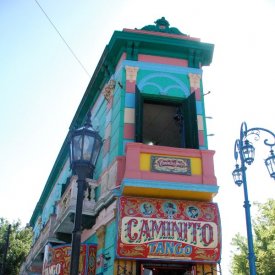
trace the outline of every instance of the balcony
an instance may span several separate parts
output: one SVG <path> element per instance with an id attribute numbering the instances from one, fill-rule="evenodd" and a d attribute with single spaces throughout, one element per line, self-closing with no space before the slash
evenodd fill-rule
<path id="1" fill-rule="evenodd" d="M 20 270 L 20 274 L 24 274 L 25 271 L 37 272 L 42 271 L 43 258 L 44 250 L 45 245 L 49 242 L 58 242 L 60 241 L 56 240 L 55 235 L 53 231 L 54 225 L 55 225 L 56 217 L 55 215 L 51 215 L 48 221 L 42 229 L 38 238 L 32 247 L 30 252 L 26 259 L 25 263 L 24 264 L 21 268 Z"/>
<path id="2" fill-rule="evenodd" d="M 178 148 L 162 146 L 152 146 L 139 143 L 128 143 L 126 146 L 125 171 L 121 189 L 123 195 L 138 196 L 147 196 L 168 198 L 201 200 L 210 201 L 217 194 L 218 190 L 217 181 L 214 172 L 214 164 L 213 157 L 215 152 L 210 150 L 203 150 L 183 148 Z"/>
<path id="3" fill-rule="evenodd" d="M 61 239 L 66 242 L 71 242 L 71 234 L 73 230 L 74 224 L 74 217 L 76 208 L 77 194 L 77 176 L 72 176 L 69 184 L 67 188 L 58 203 L 57 206 L 56 222 L 55 224 L 54 231 L 59 239 Z M 91 228 L 95 221 L 95 217 L 96 213 L 95 208 L 96 203 L 95 200 L 95 188 L 98 184 L 96 182 L 90 179 L 87 179 L 88 187 L 85 193 L 83 202 L 82 223 L 83 228 Z"/>

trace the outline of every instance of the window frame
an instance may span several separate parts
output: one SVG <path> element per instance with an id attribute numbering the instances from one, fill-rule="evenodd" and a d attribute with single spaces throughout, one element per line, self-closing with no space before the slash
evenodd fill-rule
<path id="1" fill-rule="evenodd" d="M 175 105 L 179 107 L 181 117 L 180 124 L 181 129 L 180 130 L 182 136 L 181 140 L 181 144 L 180 148 L 184 148 L 199 149 L 198 125 L 197 120 L 196 104 L 196 100 L 195 93 L 191 93 L 188 97 L 184 98 L 178 98 L 166 96 L 149 94 L 143 94 L 136 85 L 135 102 L 135 142 L 143 143 L 143 108 L 145 101 L 150 102 L 158 104 Z"/>

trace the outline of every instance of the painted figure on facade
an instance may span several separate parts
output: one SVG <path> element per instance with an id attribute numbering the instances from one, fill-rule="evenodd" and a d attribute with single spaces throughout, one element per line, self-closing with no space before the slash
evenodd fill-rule
<path id="1" fill-rule="evenodd" d="M 197 218 L 199 214 L 199 209 L 197 207 L 193 206 L 189 206 L 187 212 L 188 216 L 193 219 Z"/>
<path id="2" fill-rule="evenodd" d="M 166 216 L 170 219 L 171 219 L 175 218 L 173 217 L 176 212 L 177 214 L 177 209 L 176 205 L 170 202 L 166 202 L 164 205 L 164 212 L 168 215 Z"/>
<path id="3" fill-rule="evenodd" d="M 153 207 L 150 203 L 146 202 L 142 204 L 142 211 L 141 211 L 144 215 L 148 215 L 147 216 L 152 214 L 153 212 Z"/>

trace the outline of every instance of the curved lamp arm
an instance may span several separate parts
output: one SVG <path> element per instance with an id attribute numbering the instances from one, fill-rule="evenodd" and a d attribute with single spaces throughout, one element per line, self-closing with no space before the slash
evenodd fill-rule
<path id="1" fill-rule="evenodd" d="M 245 164 L 251 165 L 254 160 L 255 149 L 252 143 L 248 139 L 249 136 L 254 136 L 254 141 L 259 141 L 262 132 L 268 135 L 268 136 L 263 142 L 265 145 L 270 147 L 270 154 L 265 160 L 265 164 L 271 177 L 275 180 L 275 157 L 273 149 L 273 146 L 275 146 L 275 134 L 271 131 L 267 129 L 260 127 L 255 127 L 248 129 L 246 122 L 242 122 L 240 130 L 240 138 L 235 141 L 234 150 L 234 158 L 236 161 L 236 168 L 233 172 L 233 176 L 236 184 L 240 185 L 240 175 L 246 168 Z M 238 162 L 239 156 L 241 164 L 239 168 Z M 238 179 L 235 177 L 238 176 Z M 235 181 L 238 180 L 238 183 Z"/>

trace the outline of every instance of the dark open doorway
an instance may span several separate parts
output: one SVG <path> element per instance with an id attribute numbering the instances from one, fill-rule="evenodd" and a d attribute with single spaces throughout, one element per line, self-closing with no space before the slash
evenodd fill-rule
<path id="1" fill-rule="evenodd" d="M 168 265 L 170 264 L 158 264 L 148 263 L 150 264 L 145 264 L 141 265 L 142 269 L 141 275 L 191 275 L 193 274 L 192 269 L 193 269 L 191 265 L 186 265 L 182 266 L 174 264 Z"/>
<path id="2" fill-rule="evenodd" d="M 190 94 L 186 99 L 174 99 L 174 100 L 164 97 L 149 96 L 140 92 L 137 87 L 136 92 L 135 119 L 136 123 L 135 136 L 135 141 L 150 145 L 156 145 L 174 147 L 199 149 L 196 103 L 195 93 Z"/>
<path id="3" fill-rule="evenodd" d="M 175 147 L 181 147 L 182 142 L 181 139 L 182 138 L 181 134 L 181 130 L 174 118 L 176 114 L 178 107 L 174 105 L 159 104 L 159 103 L 144 102 L 143 109 L 143 141 L 145 144 L 154 145 L 168 146 Z"/>

